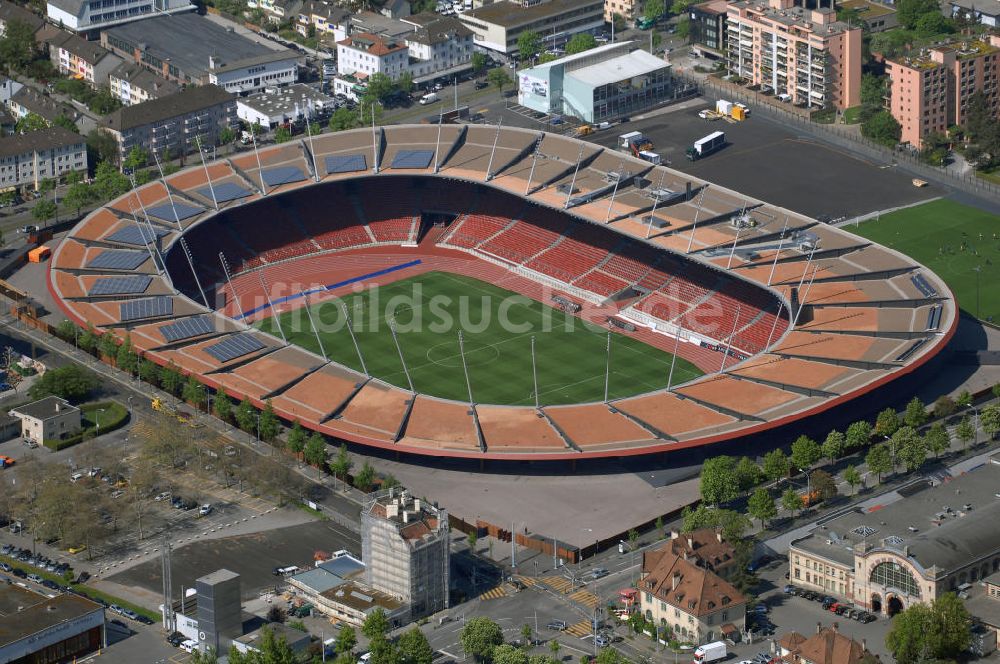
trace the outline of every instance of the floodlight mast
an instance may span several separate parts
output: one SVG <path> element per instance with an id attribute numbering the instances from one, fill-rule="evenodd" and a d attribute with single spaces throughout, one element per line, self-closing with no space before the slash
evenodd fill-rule
<path id="1" fill-rule="evenodd" d="M 202 299 L 204 305 L 206 309 L 210 308 L 206 295 L 194 266 L 193 259 L 185 238 L 181 236 L 178 241 L 186 257 L 194 279 Z"/>
<path id="2" fill-rule="evenodd" d="M 288 345 L 288 340 L 284 333 L 278 313 L 275 309 L 272 301 L 270 297 L 268 284 L 266 283 L 263 272 L 264 272 L 263 268 L 257 270 L 258 279 L 268 305 L 269 311 L 271 311 L 278 329 L 280 335 L 285 344 Z"/>
<path id="3" fill-rule="evenodd" d="M 649 239 L 651 233 L 651 229 L 656 210 L 659 202 L 659 192 L 661 192 L 666 173 L 667 173 L 666 169 L 662 169 L 660 181 L 657 192 L 654 196 L 654 204 L 649 216 L 646 235 L 646 239 Z"/>
<path id="4" fill-rule="evenodd" d="M 566 199 L 564 205 L 564 209 L 568 209 L 573 192 L 575 188 L 575 184 L 584 152 L 584 147 L 581 143 L 573 177 L 571 181 L 569 189 L 567 192 Z"/>
<path id="5" fill-rule="evenodd" d="M 345 318 L 345 322 L 360 362 L 362 370 L 365 376 L 370 378 L 370 375 L 367 369 L 365 361 L 353 329 L 353 322 L 347 310 L 346 304 L 342 303 L 342 311 Z"/>
<path id="6" fill-rule="evenodd" d="M 532 154 L 532 162 L 525 190 L 525 195 L 529 195 L 537 160 L 540 153 L 540 147 L 541 143 L 544 138 L 544 134 L 540 134 L 538 138 L 536 139 L 534 148 Z"/>
<path id="7" fill-rule="evenodd" d="M 406 364 L 404 356 L 400 345 L 395 327 L 395 322 L 393 318 L 389 323 L 390 330 L 398 353 L 405 376 L 407 380 L 410 392 L 416 394 L 410 373 Z"/>
<path id="8" fill-rule="evenodd" d="M 306 291 L 302 291 L 302 295 L 305 306 L 304 308 L 317 341 L 317 343 L 324 360 L 329 361 L 321 336 L 312 316 L 311 307 L 308 297 L 310 292 Z"/>
<path id="9" fill-rule="evenodd" d="M 223 252 L 219 252 L 219 258 L 228 284 L 232 299 L 233 299 L 240 314 L 240 322 L 246 327 L 248 327 L 245 321 L 245 315 L 234 286 L 232 282 L 229 266 Z"/>
<path id="10" fill-rule="evenodd" d="M 696 230 L 698 220 L 702 210 L 703 200 L 708 187 L 707 184 L 703 186 L 699 195 L 699 199 L 696 212 L 690 233 L 687 248 L 685 253 L 689 254 L 690 253 Z"/>
<path id="11" fill-rule="evenodd" d="M 202 147 L 201 143 L 200 136 L 195 136 L 195 142 L 198 149 L 199 155 L 203 165 L 211 195 L 214 207 L 218 211 L 219 209 L 219 204 L 214 189 L 210 174 Z"/>
<path id="12" fill-rule="evenodd" d="M 728 356 L 732 347 L 732 342 L 737 330 L 742 304 L 737 304 L 736 314 L 734 318 L 733 328 L 732 332 L 727 339 L 727 342 L 723 357 L 720 373 L 725 371 Z"/>
<path id="13" fill-rule="evenodd" d="M 265 182 L 256 139 L 254 128 L 255 125 L 251 124 L 250 127 L 250 133 L 256 160 L 257 161 L 258 171 L 261 187 L 261 195 L 264 196 L 268 195 L 267 187 Z"/>
<path id="14" fill-rule="evenodd" d="M 683 325 L 679 323 L 679 326 L 675 332 L 675 344 L 668 376 L 667 392 L 672 388 L 672 382 L 680 341 L 683 334 Z"/>
<path id="15" fill-rule="evenodd" d="M 779 243 L 771 268 L 767 282 L 767 286 L 771 286 L 774 273 L 784 242 L 786 234 L 788 222 L 788 218 L 786 214 L 785 218 L 783 228 L 779 238 Z"/>

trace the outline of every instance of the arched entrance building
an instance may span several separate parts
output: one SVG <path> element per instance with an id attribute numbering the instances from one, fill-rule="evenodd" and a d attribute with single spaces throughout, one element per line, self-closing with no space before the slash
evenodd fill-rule
<path id="1" fill-rule="evenodd" d="M 904 497 L 872 511 L 849 511 L 818 527 L 805 537 L 792 541 L 789 552 L 791 584 L 832 596 L 874 613 L 893 615 L 917 603 L 929 603 L 942 594 L 957 591 L 962 584 L 973 583 L 1000 569 L 1000 529 L 983 527 L 984 523 L 1000 523 L 1000 503 L 994 495 L 1000 482 L 1000 454 L 991 462 L 942 484 L 921 483 L 903 491 Z"/>

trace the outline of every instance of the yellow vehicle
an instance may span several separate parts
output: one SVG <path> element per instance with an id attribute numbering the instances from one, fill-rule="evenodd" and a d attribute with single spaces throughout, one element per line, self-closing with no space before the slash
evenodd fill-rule
<path id="1" fill-rule="evenodd" d="M 594 128 L 590 125 L 583 125 L 577 129 L 576 135 L 579 137 L 586 136 L 595 132 Z"/>
<path id="2" fill-rule="evenodd" d="M 76 554 L 85 551 L 87 547 L 81 544 L 81 545 L 70 547 L 67 552 L 71 554 Z"/>
<path id="3" fill-rule="evenodd" d="M 921 188 L 928 186 L 928 182 L 921 179 L 913 178 L 911 181 L 914 187 Z"/>

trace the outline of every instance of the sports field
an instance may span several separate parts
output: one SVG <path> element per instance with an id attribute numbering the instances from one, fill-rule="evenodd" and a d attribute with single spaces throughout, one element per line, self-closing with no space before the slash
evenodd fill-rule
<path id="1" fill-rule="evenodd" d="M 988 320 L 1000 320 L 1000 299 L 996 292 L 996 284 L 1000 283 L 1000 216 L 944 199 L 939 199 L 925 204 L 884 215 L 879 219 L 863 223 L 857 228 L 850 226 L 846 229 L 912 257 L 938 274 L 950 287 L 963 310 L 972 315 Z"/>
<path id="2" fill-rule="evenodd" d="M 534 336 L 539 399 L 542 406 L 604 400 L 608 337 L 606 329 L 586 325 L 582 320 L 534 300 L 469 277 L 440 272 L 432 272 L 311 306 L 310 310 L 326 352 L 332 360 L 361 371 L 362 367 L 342 313 L 345 304 L 367 369 L 371 375 L 406 389 L 408 382 L 387 320 L 394 319 L 399 343 L 416 392 L 456 400 L 469 400 L 457 333 L 463 329 L 465 359 L 475 402 L 509 405 L 530 405 L 534 403 L 531 340 Z M 620 334 L 612 334 L 608 398 L 619 398 L 666 387 L 672 355 Z M 289 341 L 317 353 L 321 351 L 307 314 L 301 309 L 280 314 L 280 323 Z M 673 377 L 674 386 L 699 376 L 703 373 L 688 361 L 677 357 Z M 262 330 L 278 336 L 278 330 L 273 316 L 257 324 Z"/>

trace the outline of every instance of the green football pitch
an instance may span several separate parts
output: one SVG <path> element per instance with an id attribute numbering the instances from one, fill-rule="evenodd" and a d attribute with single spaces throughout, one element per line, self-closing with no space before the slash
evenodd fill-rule
<path id="1" fill-rule="evenodd" d="M 996 284 L 1000 283 L 1000 216 L 945 199 L 941 199 L 921 205 L 893 212 L 863 223 L 857 228 L 850 226 L 846 229 L 912 257 L 932 270 L 942 278 L 954 293 L 962 309 L 969 314 L 988 320 L 1000 319 L 1000 299 L 996 292 Z"/>
<path id="2" fill-rule="evenodd" d="M 534 300 L 469 277 L 439 272 L 431 272 L 311 306 L 310 311 L 329 359 L 361 371 L 362 366 L 342 313 L 346 306 L 368 374 L 405 389 L 409 385 L 387 319 L 394 319 L 399 345 L 416 392 L 444 398 L 467 401 L 468 393 L 458 338 L 460 328 L 463 332 L 465 359 L 474 400 L 479 403 L 528 406 L 534 403 L 531 340 L 534 336 L 539 399 L 542 406 L 604 400 L 608 337 L 606 329 L 585 324 L 581 319 Z M 672 355 L 615 332 L 611 336 L 609 398 L 620 398 L 667 387 Z M 321 350 L 308 315 L 301 309 L 280 314 L 280 324 L 289 341 L 319 354 Z M 703 374 L 698 368 L 678 357 L 673 372 L 674 386 Z M 257 323 L 262 330 L 279 336 L 274 316 Z"/>

